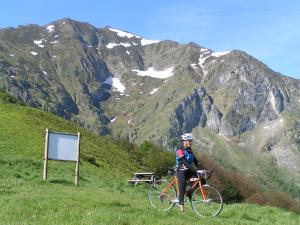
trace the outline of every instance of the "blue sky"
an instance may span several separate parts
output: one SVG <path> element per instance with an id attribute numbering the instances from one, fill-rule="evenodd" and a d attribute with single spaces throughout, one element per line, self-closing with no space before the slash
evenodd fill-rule
<path id="1" fill-rule="evenodd" d="M 0 28 L 14 27 L 31 23 L 43 25 L 62 18 L 69 18 L 90 23 L 99 28 L 108 25 L 112 27 L 128 31 L 149 39 L 161 40 L 168 39 L 183 43 L 193 42 L 216 51 L 225 51 L 235 49 L 243 50 L 266 64 L 273 70 L 300 80 L 300 1 L 296 0 L 180 0 L 153 0 L 149 1 L 135 0 L 120 1 L 112 0 L 38 0 L 10 0 L 1 2 Z"/>

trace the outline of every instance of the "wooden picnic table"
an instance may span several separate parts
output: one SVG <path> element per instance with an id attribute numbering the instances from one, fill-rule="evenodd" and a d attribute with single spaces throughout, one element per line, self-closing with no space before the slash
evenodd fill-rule
<path id="1" fill-rule="evenodd" d="M 153 183 L 155 180 L 155 174 L 152 172 L 136 172 L 131 180 L 128 180 L 129 183 L 132 183 L 136 185 L 139 183 L 144 182 L 149 183 Z"/>

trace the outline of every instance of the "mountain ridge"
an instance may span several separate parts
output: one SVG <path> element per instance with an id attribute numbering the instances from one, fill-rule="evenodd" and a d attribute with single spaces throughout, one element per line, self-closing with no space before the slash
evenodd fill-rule
<path id="1" fill-rule="evenodd" d="M 216 52 L 194 43 L 182 44 L 168 40 L 162 41 L 149 40 L 134 34 L 109 27 L 97 28 L 90 24 L 68 19 L 62 19 L 42 26 L 32 25 L 0 30 L 0 87 L 33 107 L 37 107 L 61 116 L 102 135 L 111 135 L 118 138 L 125 138 L 138 143 L 149 140 L 173 150 L 178 146 L 178 136 L 184 132 L 192 132 L 197 140 L 194 147 L 209 153 L 218 160 L 229 157 L 225 164 L 232 164 L 234 168 L 241 171 L 249 169 L 249 167 L 238 163 L 237 156 L 245 159 L 261 155 L 262 160 L 270 157 L 297 183 L 300 189 L 299 142 L 300 132 L 298 128 L 300 111 L 300 81 L 273 71 L 267 66 L 245 52 L 238 50 L 227 52 Z M 220 138 L 222 144 L 216 144 Z"/>

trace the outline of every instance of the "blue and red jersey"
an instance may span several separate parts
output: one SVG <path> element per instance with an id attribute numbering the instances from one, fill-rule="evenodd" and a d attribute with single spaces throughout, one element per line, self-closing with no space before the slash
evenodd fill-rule
<path id="1" fill-rule="evenodd" d="M 181 168 L 183 165 L 183 159 L 185 159 L 186 163 L 190 165 L 195 161 L 195 157 L 193 153 L 190 148 L 183 148 L 185 147 L 178 149 L 176 152 L 176 166 L 177 168 Z"/>

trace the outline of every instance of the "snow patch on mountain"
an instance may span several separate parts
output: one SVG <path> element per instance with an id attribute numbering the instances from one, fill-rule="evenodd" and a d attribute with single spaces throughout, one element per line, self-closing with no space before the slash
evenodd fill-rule
<path id="1" fill-rule="evenodd" d="M 118 118 L 116 117 L 112 118 L 110 121 L 111 123 L 116 122 L 114 121 Z"/>
<path id="2" fill-rule="evenodd" d="M 44 39 L 40 39 L 42 40 L 34 40 L 34 44 L 39 45 L 41 45 L 43 43 Z"/>
<path id="3" fill-rule="evenodd" d="M 210 57 L 210 55 L 205 54 L 201 54 L 199 58 L 199 62 L 198 63 L 203 70 L 204 68 L 204 63 L 206 59 Z"/>
<path id="4" fill-rule="evenodd" d="M 272 91 L 271 93 L 270 91 L 269 96 L 270 102 L 272 107 L 275 112 L 277 112 L 276 107 L 276 102 L 275 97 Z"/>
<path id="5" fill-rule="evenodd" d="M 112 77 L 108 77 L 103 83 L 108 84 L 112 86 L 114 88 L 119 92 L 124 93 L 125 89 L 126 89 L 124 85 L 121 82 L 119 78 Z"/>
<path id="6" fill-rule="evenodd" d="M 164 79 L 168 78 L 174 75 L 173 71 L 174 67 L 171 67 L 165 70 L 161 71 L 155 71 L 153 67 L 149 67 L 146 71 L 137 70 L 137 69 L 132 70 L 133 72 L 137 72 L 137 75 L 142 76 L 147 76 L 155 78 Z"/>
<path id="7" fill-rule="evenodd" d="M 211 55 L 211 56 L 218 57 L 225 55 L 231 52 L 232 51 L 226 51 L 222 52 L 213 52 Z"/>
<path id="8" fill-rule="evenodd" d="M 114 43 L 110 43 L 105 46 L 109 49 L 111 49 L 117 46 L 121 46 L 121 45 L 125 47 L 126 48 L 131 46 L 131 44 L 129 43 L 119 43 L 121 44 Z"/>
<path id="9" fill-rule="evenodd" d="M 113 47 L 118 46 L 121 44 L 112 43 L 110 43 L 105 46 L 109 49 L 115 48 Z"/>
<path id="10" fill-rule="evenodd" d="M 107 28 L 110 30 L 117 33 L 118 36 L 122 37 L 126 37 L 131 38 L 133 37 L 142 38 L 138 36 L 131 33 L 116 29 L 112 28 Z"/>
<path id="11" fill-rule="evenodd" d="M 30 53 L 35 56 L 39 54 L 39 53 L 31 51 Z"/>
<path id="12" fill-rule="evenodd" d="M 117 33 L 118 36 L 123 37 L 131 38 L 135 37 L 136 38 L 141 39 L 141 45 L 143 46 L 151 44 L 161 42 L 158 40 L 150 40 L 146 39 L 134 34 L 120 30 L 112 28 L 107 28 L 110 30 Z"/>
<path id="13" fill-rule="evenodd" d="M 152 95 L 157 92 L 159 88 L 154 88 L 150 93 L 150 95 Z"/>
<path id="14" fill-rule="evenodd" d="M 203 71 L 204 75 L 207 75 L 208 71 L 204 69 L 205 65 L 204 64 L 206 60 L 207 59 L 212 56 L 215 57 L 219 57 L 227 54 L 231 52 L 232 51 L 217 52 L 213 52 L 210 50 L 205 48 L 201 48 L 200 53 L 198 64 L 199 64 Z M 195 69 L 195 64 L 190 65 Z"/>
<path id="15" fill-rule="evenodd" d="M 42 44 L 44 40 L 45 39 L 40 39 L 42 40 L 34 40 L 34 45 L 35 43 L 38 47 L 43 48 L 45 47 L 44 44 Z"/>
<path id="16" fill-rule="evenodd" d="M 201 48 L 200 52 L 202 52 L 200 53 L 211 51 L 209 49 L 205 48 Z"/>
<path id="17" fill-rule="evenodd" d="M 142 38 L 141 43 L 142 46 L 148 45 L 160 42 L 159 40 L 149 40 Z"/>
<path id="18" fill-rule="evenodd" d="M 195 63 L 191 64 L 191 65 L 193 69 L 197 69 L 197 64 L 193 64 Z"/>
<path id="19" fill-rule="evenodd" d="M 50 33 L 54 31 L 54 27 L 56 26 L 53 25 L 48 25 L 46 29 L 47 29 L 49 33 Z"/>

